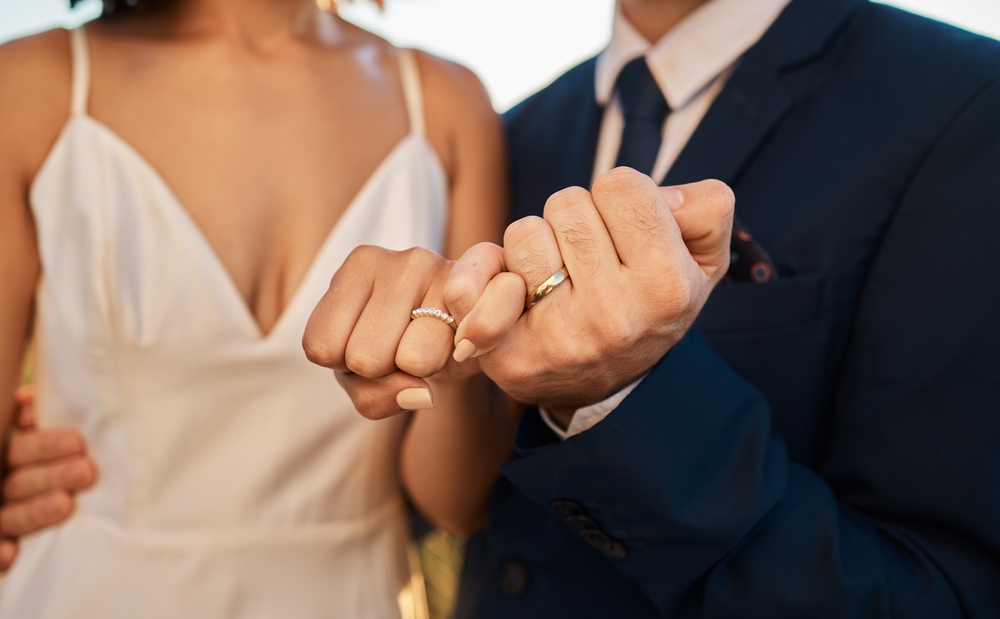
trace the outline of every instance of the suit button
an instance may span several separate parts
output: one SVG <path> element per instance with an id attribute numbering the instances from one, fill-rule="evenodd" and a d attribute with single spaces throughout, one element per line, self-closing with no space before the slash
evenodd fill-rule
<path id="1" fill-rule="evenodd" d="M 627 557 L 627 549 L 624 544 L 617 540 L 611 539 L 608 547 L 605 552 L 609 557 L 620 559 Z"/>
<path id="2" fill-rule="evenodd" d="M 561 515 L 565 517 L 584 515 L 587 511 L 578 503 L 570 500 L 559 499 L 552 501 L 551 506 Z"/>
<path id="3" fill-rule="evenodd" d="M 566 518 L 566 522 L 575 528 L 582 531 L 593 529 L 601 529 L 601 526 L 593 519 L 585 515 L 574 515 Z"/>
<path id="4" fill-rule="evenodd" d="M 512 560 L 507 560 L 500 567 L 499 585 L 502 591 L 512 596 L 517 597 L 523 595 L 527 588 L 528 584 L 528 573 L 526 567 L 518 561 Z"/>
<path id="5" fill-rule="evenodd" d="M 611 541 L 609 537 L 603 530 L 588 529 L 582 531 L 581 534 L 584 540 L 589 544 L 605 552 L 606 552 L 610 545 Z"/>

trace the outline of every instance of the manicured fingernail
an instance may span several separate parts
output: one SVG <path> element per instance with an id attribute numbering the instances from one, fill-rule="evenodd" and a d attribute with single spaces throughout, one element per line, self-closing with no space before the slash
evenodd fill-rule
<path id="1" fill-rule="evenodd" d="M 432 395 L 429 389 L 423 388 L 410 388 L 402 391 L 397 394 L 396 400 L 398 405 L 404 410 L 420 410 L 433 408 L 433 402 Z"/>
<path id="2" fill-rule="evenodd" d="M 464 339 L 456 346 L 453 357 L 456 361 L 461 363 L 465 361 L 476 354 L 477 350 L 474 344 L 469 339 Z"/>
<path id="3" fill-rule="evenodd" d="M 670 187 L 668 188 L 663 188 L 662 193 L 668 205 L 671 210 L 677 210 L 683 205 L 684 199 L 684 195 L 679 189 Z"/>

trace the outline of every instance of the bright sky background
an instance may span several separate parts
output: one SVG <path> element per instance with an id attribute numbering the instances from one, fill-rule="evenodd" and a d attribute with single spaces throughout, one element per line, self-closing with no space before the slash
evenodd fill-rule
<path id="1" fill-rule="evenodd" d="M 601 49 L 609 38 L 614 0 L 387 0 L 387 9 L 383 14 L 365 2 L 346 7 L 344 13 L 348 18 L 385 36 L 397 44 L 418 47 L 457 61 L 475 70 L 485 82 L 498 109 L 503 110 L 546 84 L 566 69 Z M 58 25 L 75 25 L 94 17 L 99 12 L 100 0 L 85 0 L 75 12 L 69 12 L 66 0 L 0 0 L 0 42 Z M 886 0 L 891 4 L 1000 39 L 1000 0 Z"/>

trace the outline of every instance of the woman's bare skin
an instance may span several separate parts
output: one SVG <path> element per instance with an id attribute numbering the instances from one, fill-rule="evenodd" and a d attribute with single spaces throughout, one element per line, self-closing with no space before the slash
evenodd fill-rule
<path id="1" fill-rule="evenodd" d="M 177 0 L 156 13 L 94 22 L 87 26 L 93 72 L 87 113 L 135 149 L 161 176 L 190 215 L 232 279 L 264 337 L 275 325 L 332 228 L 375 169 L 410 130 L 398 75 L 397 53 L 385 40 L 333 17 L 318 25 L 311 3 L 296 0 Z M 52 31 L 0 46 L 0 276 L 0 395 L 0 420 L 0 426 L 9 427 L 40 267 L 28 197 L 31 184 L 69 117 L 71 66 L 67 32 Z M 454 259 L 480 240 L 499 242 L 507 215 L 506 163 L 501 126 L 478 80 L 465 69 L 422 53 L 417 56 L 423 83 L 428 141 L 437 153 L 449 180 L 451 203 L 445 254 Z M 482 523 L 481 503 L 509 449 L 513 422 L 500 405 L 484 418 L 463 415 L 471 400 L 486 398 L 487 382 L 475 377 L 435 390 L 435 410 L 416 413 L 404 442 L 403 477 L 415 502 L 437 523 L 457 531 L 471 530 Z M 16 500 L 0 509 L 0 535 L 12 538 L 69 516 L 69 492 L 54 474 L 22 485 Z M 25 517 L 43 513 L 36 501 L 53 493 L 66 497 L 63 510 L 48 510 L 58 518 Z M 447 448 L 422 447 L 409 457 L 406 442 L 415 434 Z M 0 565 L 11 551 L 9 544 L 0 544 Z M 43 460 L 48 465 L 78 453 Z M 468 502 L 439 497 L 471 497 Z"/>

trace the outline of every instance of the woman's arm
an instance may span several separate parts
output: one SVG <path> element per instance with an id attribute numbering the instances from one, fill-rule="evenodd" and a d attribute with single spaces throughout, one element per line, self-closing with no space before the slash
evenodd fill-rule
<path id="1" fill-rule="evenodd" d="M 52 31 L 0 46 L 0 431 L 5 437 L 15 408 L 15 392 L 21 377 L 23 359 L 33 313 L 33 299 L 41 269 L 34 224 L 27 200 L 31 183 L 66 122 L 69 110 L 71 78 L 68 39 L 64 31 Z M 4 450 L 3 504 L 0 508 L 0 571 L 8 568 L 17 551 L 14 538 L 64 520 L 72 511 L 71 489 L 86 487 L 94 480 L 94 465 L 83 457 L 84 439 L 72 430 L 40 430 L 22 434 Z M 83 476 L 71 476 L 82 471 Z"/>
<path id="2" fill-rule="evenodd" d="M 403 441 L 400 464 L 403 484 L 413 503 L 436 525 L 456 533 L 470 533 L 485 525 L 486 501 L 499 472 L 497 465 L 509 457 L 516 421 L 505 401 L 505 397 L 482 373 L 467 379 L 430 378 L 435 407 L 414 413 Z M 450 178 L 450 213 L 445 256 L 455 260 L 474 244 L 485 241 L 499 243 L 509 216 L 507 162 L 502 125 L 477 77 L 464 68 L 421 54 L 419 63 L 423 77 L 429 139 L 441 157 Z"/>

